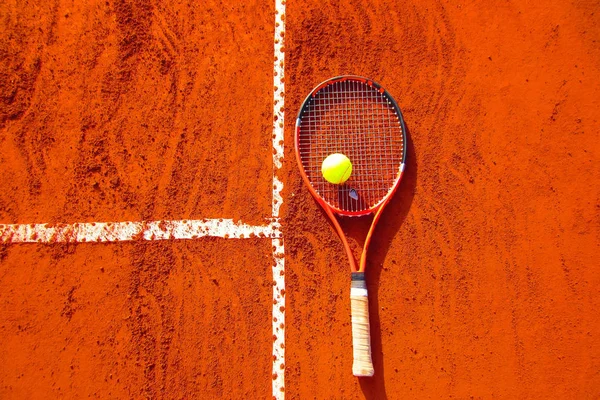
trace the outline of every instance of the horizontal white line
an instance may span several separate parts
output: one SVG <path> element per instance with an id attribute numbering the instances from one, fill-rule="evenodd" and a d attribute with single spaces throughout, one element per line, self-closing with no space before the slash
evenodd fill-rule
<path id="1" fill-rule="evenodd" d="M 250 238 L 254 237 L 277 238 L 282 237 L 279 219 L 273 218 L 267 220 L 268 224 L 263 226 L 254 226 L 234 221 L 230 219 L 176 220 L 124 222 L 99 222 L 64 224 L 0 224 L 0 243 L 23 243 L 92 242 L 114 242 L 140 240 L 150 241 L 176 239 L 194 239 L 208 236 L 226 238 Z"/>

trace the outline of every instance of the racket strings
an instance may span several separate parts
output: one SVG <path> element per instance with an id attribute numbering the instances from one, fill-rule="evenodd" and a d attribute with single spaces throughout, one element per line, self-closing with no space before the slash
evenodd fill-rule
<path id="1" fill-rule="evenodd" d="M 322 198 L 333 207 L 344 211 L 359 212 L 368 210 L 381 202 L 393 187 L 399 175 L 403 157 L 403 134 L 400 119 L 392 102 L 384 92 L 375 87 L 357 80 L 346 80 L 329 84 L 315 93 L 309 100 L 300 117 L 299 146 L 300 157 L 307 176 L 313 187 Z M 324 179 L 321 173 L 321 165 L 324 159 L 332 153 L 342 153 L 350 158 L 353 168 L 350 179 L 343 185 L 332 185 Z"/>

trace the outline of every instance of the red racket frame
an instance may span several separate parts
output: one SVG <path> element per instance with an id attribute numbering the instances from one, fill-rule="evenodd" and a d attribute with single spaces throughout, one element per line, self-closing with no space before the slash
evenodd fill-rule
<path id="1" fill-rule="evenodd" d="M 324 210 L 333 224 L 337 233 L 341 240 L 349 260 L 350 266 L 352 272 L 364 272 L 366 267 L 366 259 L 367 251 L 376 225 L 381 215 L 383 210 L 396 191 L 402 179 L 403 173 L 405 168 L 407 140 L 406 129 L 402 114 L 397 104 L 391 95 L 380 85 L 370 79 L 359 76 L 348 75 L 332 78 L 321 83 L 311 91 L 304 101 L 298 115 L 296 120 L 295 139 L 295 154 L 302 177 L 311 194 Z M 391 189 L 385 197 L 377 204 L 366 210 L 354 212 L 341 210 L 327 203 L 316 191 L 313 187 L 305 171 L 300 154 L 299 148 L 300 124 L 302 114 L 306 107 L 310 98 L 315 96 L 318 91 L 327 86 L 342 81 L 353 80 L 361 82 L 375 88 L 389 99 L 396 111 L 401 127 L 403 138 L 403 150 L 402 161 L 395 181 Z M 351 216 L 353 217 L 374 214 L 373 220 L 365 241 L 359 264 L 358 266 L 344 233 L 335 214 L 342 216 Z"/>

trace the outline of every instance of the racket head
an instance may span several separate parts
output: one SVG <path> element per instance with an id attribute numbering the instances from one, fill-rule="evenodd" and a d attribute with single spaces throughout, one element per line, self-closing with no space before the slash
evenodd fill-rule
<path id="1" fill-rule="evenodd" d="M 382 86 L 370 79 L 361 76 L 347 75 L 329 79 L 321 83 L 312 90 L 303 102 L 296 120 L 295 139 L 295 152 L 301 174 L 311 193 L 321 205 L 339 215 L 350 216 L 359 216 L 371 214 L 384 205 L 393 194 L 400 183 L 404 169 L 406 157 L 406 128 L 400 108 L 394 99 Z M 342 153 L 349 157 L 352 163 L 352 174 L 347 182 L 341 185 L 332 184 L 326 181 L 321 173 L 321 163 L 329 154 Z"/>

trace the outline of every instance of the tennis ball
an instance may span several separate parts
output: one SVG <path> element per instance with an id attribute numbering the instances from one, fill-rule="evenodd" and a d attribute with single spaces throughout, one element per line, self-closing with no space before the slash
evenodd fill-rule
<path id="1" fill-rule="evenodd" d="M 348 180 L 352 172 L 352 164 L 349 158 L 343 154 L 339 153 L 334 153 L 325 158 L 322 164 L 321 171 L 325 179 L 332 184 L 342 184 Z"/>

